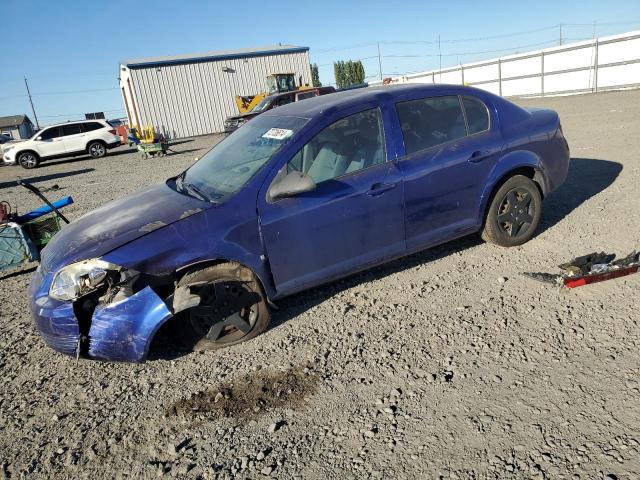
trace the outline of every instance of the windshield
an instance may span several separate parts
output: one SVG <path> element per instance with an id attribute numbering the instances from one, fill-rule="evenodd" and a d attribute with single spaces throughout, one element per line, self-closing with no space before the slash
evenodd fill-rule
<path id="1" fill-rule="evenodd" d="M 289 142 L 296 132 L 300 130 L 308 120 L 295 117 L 259 116 L 244 125 L 217 145 L 175 180 L 175 188 L 179 191 L 202 199 L 219 203 L 224 201 L 245 185 L 273 156 L 282 146 Z"/>
<path id="2" fill-rule="evenodd" d="M 252 112 L 260 112 L 264 110 L 269 106 L 271 99 L 271 97 L 266 97 L 256 105 L 251 111 Z"/>

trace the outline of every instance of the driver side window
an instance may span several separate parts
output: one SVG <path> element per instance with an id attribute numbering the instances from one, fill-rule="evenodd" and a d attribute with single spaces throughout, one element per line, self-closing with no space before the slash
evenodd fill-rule
<path id="1" fill-rule="evenodd" d="M 287 173 L 294 171 L 302 172 L 312 178 L 316 184 L 329 180 L 385 162 L 386 158 L 384 135 L 380 110 L 375 108 L 348 116 L 333 123 L 319 133 L 299 151 L 287 164 Z"/>
<path id="2" fill-rule="evenodd" d="M 62 136 L 61 132 L 60 131 L 60 127 L 52 127 L 48 129 L 43 131 L 40 136 L 42 140 L 48 140 Z"/>

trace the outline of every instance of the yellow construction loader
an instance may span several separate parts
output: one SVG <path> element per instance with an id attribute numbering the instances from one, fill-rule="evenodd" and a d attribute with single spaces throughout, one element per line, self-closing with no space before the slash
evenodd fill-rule
<path id="1" fill-rule="evenodd" d="M 254 95 L 246 96 L 236 95 L 235 100 L 240 114 L 245 113 L 250 111 L 268 95 L 312 88 L 308 85 L 302 85 L 302 76 L 298 77 L 300 78 L 297 86 L 294 73 L 276 73 L 267 76 L 267 91 L 258 93 Z"/>

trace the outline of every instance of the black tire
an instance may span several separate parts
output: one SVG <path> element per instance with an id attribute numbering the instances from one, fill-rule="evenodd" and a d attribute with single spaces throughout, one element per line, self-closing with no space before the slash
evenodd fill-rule
<path id="1" fill-rule="evenodd" d="M 177 287 L 191 284 L 190 291 L 200 295 L 202 299 L 199 305 L 178 313 L 182 317 L 177 324 L 180 337 L 185 346 L 195 351 L 206 350 L 216 350 L 250 340 L 266 330 L 270 321 L 270 312 L 265 295 L 257 278 L 249 271 L 237 263 L 223 263 L 189 273 L 179 281 Z"/>
<path id="2" fill-rule="evenodd" d="M 23 152 L 18 155 L 17 161 L 19 165 L 26 169 L 32 169 L 37 167 L 40 163 L 40 159 L 36 153 L 28 151 L 27 152 Z"/>
<path id="3" fill-rule="evenodd" d="M 523 244 L 532 238 L 540 221 L 542 206 L 542 197 L 536 184 L 530 179 L 522 175 L 515 175 L 507 180 L 495 193 L 492 198 L 486 215 L 484 228 L 481 235 L 485 241 L 505 247 L 511 247 Z"/>
<path id="4" fill-rule="evenodd" d="M 107 147 L 103 142 L 99 141 L 94 141 L 89 143 L 87 147 L 87 151 L 92 158 L 101 158 L 106 156 L 107 151 Z"/>

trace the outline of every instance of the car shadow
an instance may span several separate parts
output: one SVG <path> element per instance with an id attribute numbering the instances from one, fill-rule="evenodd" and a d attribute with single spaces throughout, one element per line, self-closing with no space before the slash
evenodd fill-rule
<path id="1" fill-rule="evenodd" d="M 288 297 L 278 302 L 277 309 L 273 309 L 270 329 L 276 328 L 319 304 L 344 291 L 362 284 L 379 280 L 399 272 L 432 262 L 479 245 L 483 242 L 478 235 L 471 235 L 384 264 L 336 281 Z M 606 189 L 613 184 L 623 168 L 621 164 L 613 161 L 585 158 L 572 158 L 566 182 L 555 192 L 549 195 L 544 204 L 544 211 L 538 233 L 553 227 L 583 203 Z M 190 353 L 190 349 L 176 345 L 177 332 L 180 326 L 177 322 L 167 322 L 153 340 L 148 360 L 172 360 Z"/>
<path id="2" fill-rule="evenodd" d="M 49 181 L 87 173 L 95 171 L 95 169 L 91 168 L 87 168 L 76 170 L 46 175 L 35 176 L 24 178 L 17 175 L 16 177 L 26 182 L 31 183 L 36 183 Z M 13 181 L 0 182 L 0 189 L 5 188 L 18 186 L 15 180 Z"/>
<path id="3" fill-rule="evenodd" d="M 78 156 L 70 157 L 58 160 L 48 160 L 40 164 L 39 168 L 43 168 L 49 165 L 61 165 L 70 163 L 74 163 L 93 159 L 94 158 L 87 154 L 79 155 Z M 125 149 L 111 150 L 109 151 L 106 156 L 101 159 L 94 159 L 97 160 L 108 160 L 109 158 L 132 153 L 134 153 L 138 150 L 135 148 L 123 148 Z"/>
<path id="4" fill-rule="evenodd" d="M 476 235 L 472 235 L 404 257 L 321 286 L 288 297 L 278 302 L 277 309 L 273 309 L 269 330 L 276 328 L 299 315 L 345 290 L 352 288 L 361 284 L 379 280 L 395 273 L 434 261 L 481 244 L 482 240 Z M 176 316 L 161 327 L 152 341 L 147 359 L 148 361 L 159 360 L 173 360 L 191 353 L 191 349 L 179 343 L 180 318 Z"/>
<path id="5" fill-rule="evenodd" d="M 174 150 L 170 148 L 168 150 L 168 154 L 166 155 L 172 155 L 183 154 L 201 151 L 203 150 L 202 148 L 198 149 L 198 148 L 183 150 Z"/>
<path id="6" fill-rule="evenodd" d="M 622 164 L 613 161 L 588 158 L 571 158 L 567 179 L 564 184 L 544 199 L 543 211 L 540 225 L 538 230 L 538 234 L 554 226 L 586 201 L 603 191 L 613 184 L 623 168 Z"/>
<path id="7" fill-rule="evenodd" d="M 193 142 L 195 140 L 192 138 L 188 138 L 190 139 L 173 140 L 168 142 L 168 143 L 170 147 L 173 146 L 182 144 L 187 143 Z"/>

